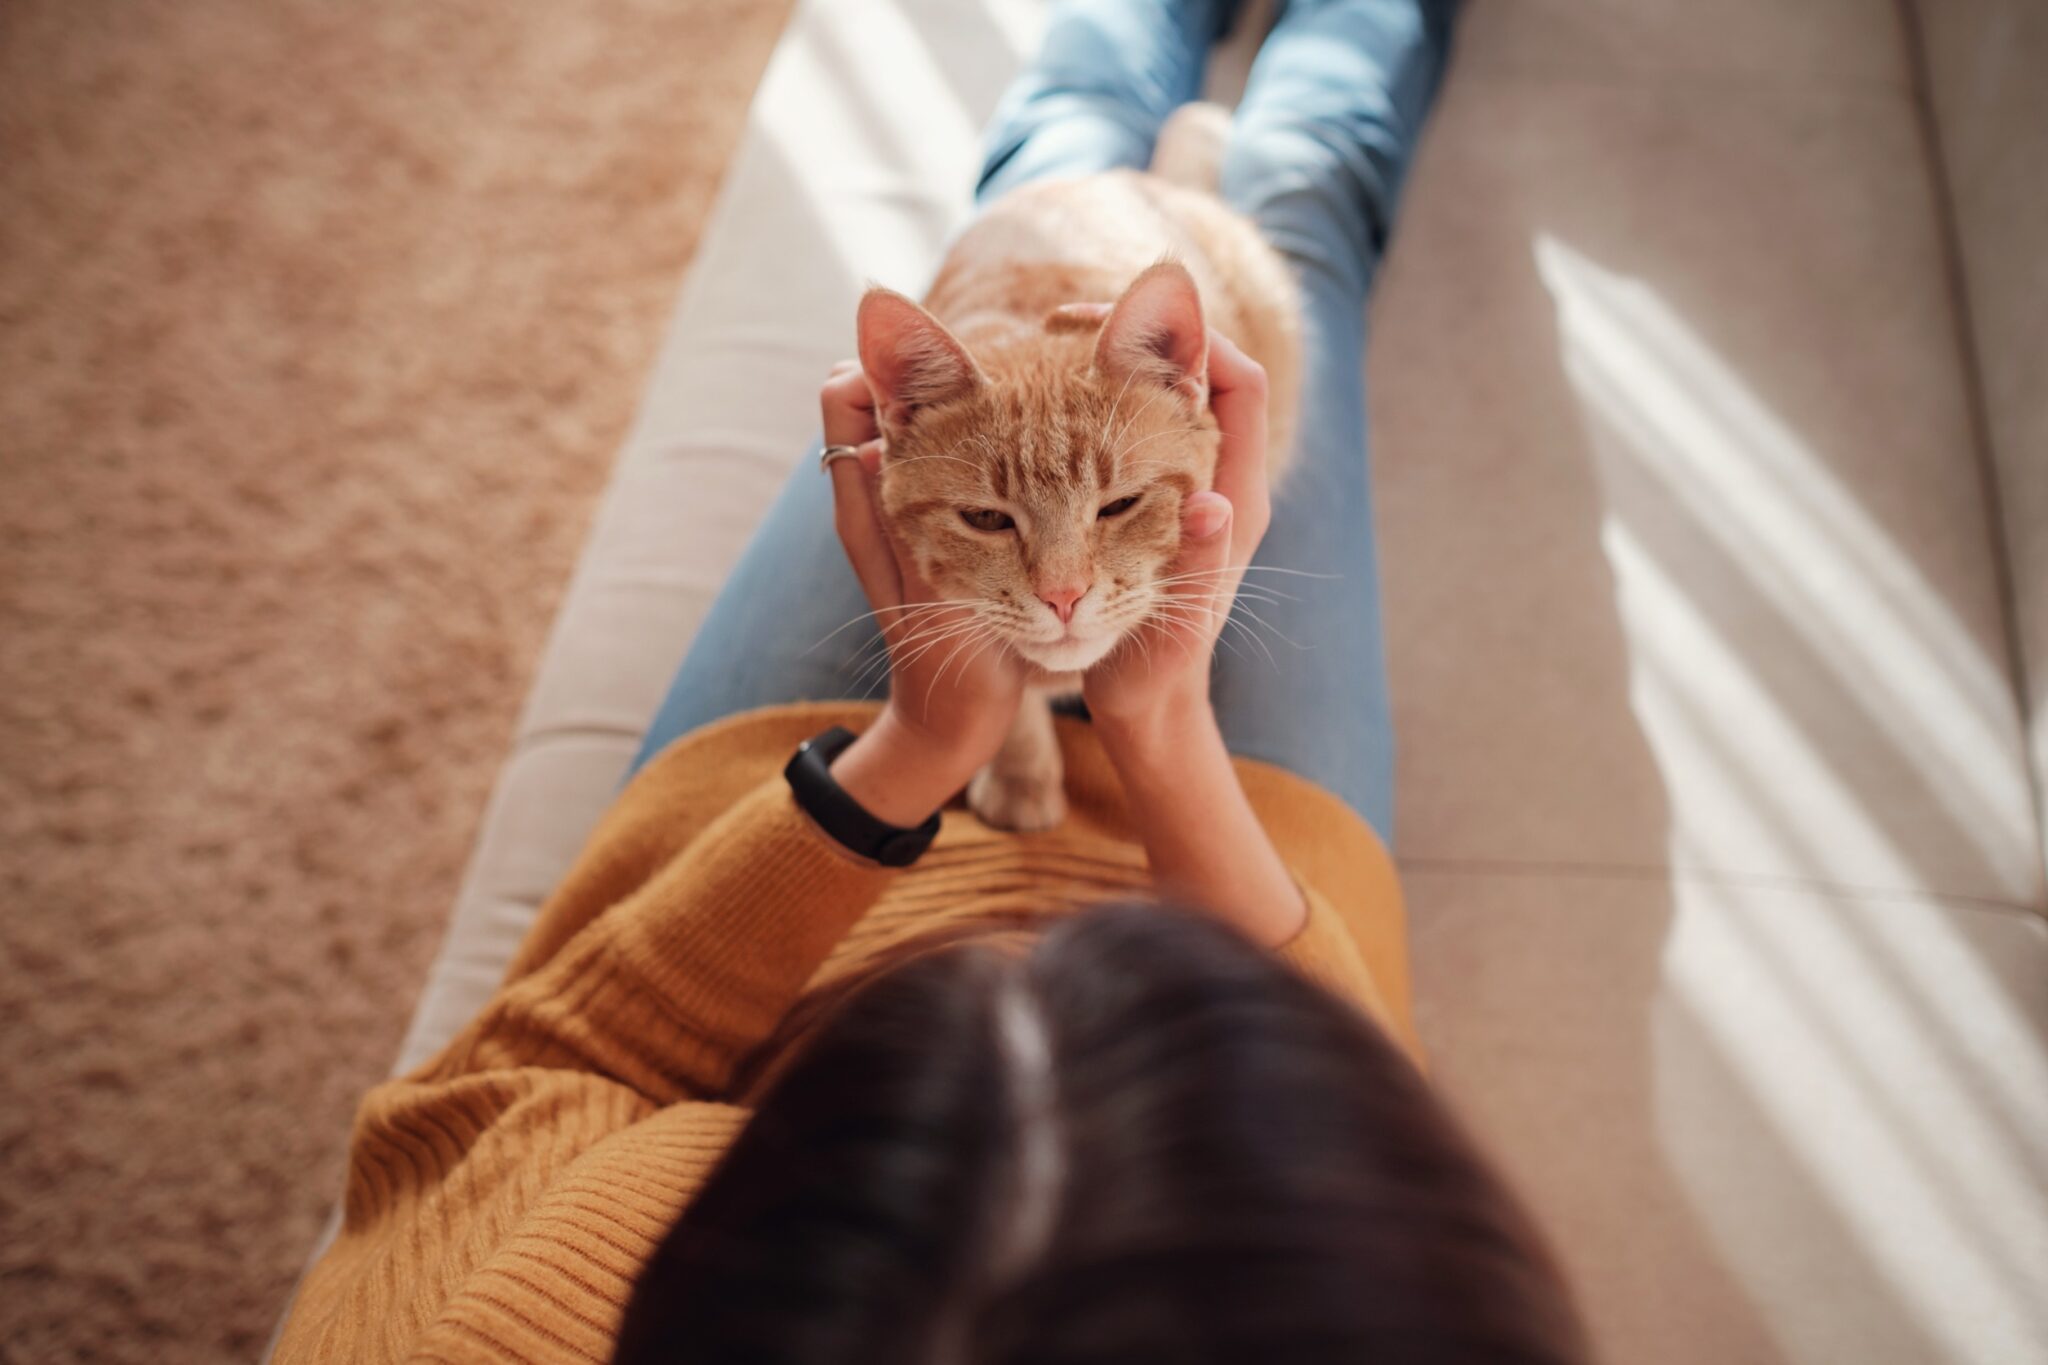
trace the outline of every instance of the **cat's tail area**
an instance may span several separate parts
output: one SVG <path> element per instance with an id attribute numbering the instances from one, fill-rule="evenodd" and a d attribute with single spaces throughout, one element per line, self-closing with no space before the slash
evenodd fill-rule
<path id="1" fill-rule="evenodd" d="M 1222 163 L 1231 120 L 1230 112 L 1216 103 L 1202 101 L 1182 104 L 1167 118 L 1156 141 L 1149 171 L 1168 181 L 1212 193 L 1219 189 Z"/>

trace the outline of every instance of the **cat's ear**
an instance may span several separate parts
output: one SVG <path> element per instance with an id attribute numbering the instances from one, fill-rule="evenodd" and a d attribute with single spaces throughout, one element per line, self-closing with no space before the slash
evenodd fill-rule
<path id="1" fill-rule="evenodd" d="M 1130 284 L 1103 325 L 1094 354 L 1095 367 L 1105 378 L 1120 385 L 1153 383 L 1182 393 L 1199 413 L 1207 401 L 1207 331 L 1196 284 L 1184 265 L 1168 259 L 1149 267 Z"/>
<path id="2" fill-rule="evenodd" d="M 903 427 L 918 408 L 968 396 L 984 382 L 981 372 L 963 346 L 937 319 L 909 298 L 876 286 L 862 297 L 857 316 L 859 358 L 875 398 L 878 421 L 885 433 Z"/>

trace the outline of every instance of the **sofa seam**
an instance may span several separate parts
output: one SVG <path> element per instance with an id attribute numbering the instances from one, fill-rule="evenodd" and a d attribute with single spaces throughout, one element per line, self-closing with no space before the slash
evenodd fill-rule
<path id="1" fill-rule="evenodd" d="M 1828 879 L 1651 864 L 1635 864 L 1533 859 L 1397 858 L 1402 877 L 1442 875 L 1522 879 L 1558 878 L 1720 887 L 1782 892 L 1864 902 L 1937 903 L 1950 908 L 1976 910 L 2042 922 L 2048 918 L 2042 907 L 2019 900 L 1929 888 L 1885 887 L 1841 882 Z"/>
<path id="2" fill-rule="evenodd" d="M 2035 719 L 2030 714 L 2031 683 L 2014 576 L 2013 557 L 1983 375 L 1967 262 L 1963 253 L 1953 178 L 1941 136 L 1920 0 L 1894 0 L 1907 58 L 1908 89 L 1931 191 L 1935 233 L 1950 305 L 1949 316 L 1961 368 L 1971 455 L 1978 474 L 2007 666 L 2006 673 L 2021 732 L 2022 758 L 2034 816 L 2036 870 L 2048 881 L 2048 776 L 2037 766 L 2027 736 Z"/>

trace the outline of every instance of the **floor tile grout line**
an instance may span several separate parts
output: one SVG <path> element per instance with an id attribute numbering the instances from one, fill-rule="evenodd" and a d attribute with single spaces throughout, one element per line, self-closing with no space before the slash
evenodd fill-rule
<path id="1" fill-rule="evenodd" d="M 1720 871 L 1649 864 L 1617 864 L 1542 860 L 1397 857 L 1396 864 L 1403 875 L 1460 875 L 1511 878 L 1549 877 L 1734 887 L 1805 894 L 1866 901 L 1917 902 L 1933 901 L 1951 906 L 2020 916 L 2037 921 L 2048 921 L 2048 910 L 2016 900 L 1923 888 L 1888 888 L 1837 882 L 1824 879 Z"/>
<path id="2" fill-rule="evenodd" d="M 1951 322 L 1962 371 L 1971 453 L 1978 472 L 2011 684 L 2024 747 L 2023 765 L 2032 799 L 2036 830 L 2048 830 L 2048 777 L 2039 770 L 2025 741 L 2031 688 L 2013 573 L 2012 549 L 2007 530 L 1966 264 L 1963 254 L 1952 175 L 1940 134 L 1920 0 L 1895 0 L 1906 51 L 1911 96 L 1932 194 L 1935 229 L 1950 299 Z M 2037 864 L 2048 878 L 2048 846 L 2037 841 Z"/>
<path id="3" fill-rule="evenodd" d="M 1472 60 L 1467 69 L 1470 75 L 1490 81 L 1573 87 L 1599 93 L 1663 93 L 1675 90 L 1698 93 L 1751 95 L 1768 98 L 1807 99 L 1839 99 L 1910 106 L 1915 96 L 1910 71 L 1903 84 L 1876 78 L 1855 78 L 1818 86 L 1788 77 L 1780 79 L 1722 75 L 1707 72 L 1646 70 L 1636 74 L 1617 74 L 1588 69 L 1517 67 L 1483 59 Z"/>

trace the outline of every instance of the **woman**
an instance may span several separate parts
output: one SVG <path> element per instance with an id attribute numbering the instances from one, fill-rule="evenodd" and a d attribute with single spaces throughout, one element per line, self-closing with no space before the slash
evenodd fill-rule
<path id="1" fill-rule="evenodd" d="M 1061 722 L 1071 811 L 1058 831 L 1019 839 L 937 812 L 996 751 L 1023 684 L 1004 657 L 897 651 L 884 705 L 796 702 L 851 692 L 857 661 L 813 646 L 866 606 L 890 621 L 931 594 L 895 554 L 873 511 L 874 418 L 861 372 L 843 365 L 823 388 L 824 440 L 866 452 L 829 465 L 839 548 L 827 545 L 824 479 L 793 481 L 756 538 L 679 674 L 624 792 L 539 918 L 493 1002 L 433 1063 L 367 1097 L 354 1133 L 343 1232 L 302 1287 L 278 1359 L 616 1359 L 622 1361 L 1581 1360 L 1585 1352 L 1572 1308 L 1529 1226 L 1426 1088 L 1412 1059 L 1398 889 L 1375 831 L 1389 828 L 1391 774 L 1358 386 L 1366 296 L 1403 166 L 1442 64 L 1446 19 L 1423 0 L 1291 0 L 1260 54 L 1225 158 L 1224 192 L 1288 254 L 1306 286 L 1309 363 L 1297 470 L 1278 506 L 1264 493 L 1264 377 L 1225 337 L 1211 336 L 1210 399 L 1223 434 L 1215 492 L 1187 500 L 1181 570 L 1219 575 L 1256 558 L 1329 577 L 1262 613 L 1280 632 L 1315 643 L 1277 669 L 1211 657 L 1225 611 L 1158 647 L 1122 650 L 1086 677 L 1089 720 Z M 1227 4 L 1078 0 L 1055 12 L 1044 55 L 1005 101 L 980 190 L 985 199 L 1037 176 L 1144 164 L 1165 115 L 1193 94 Z"/>

